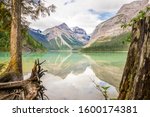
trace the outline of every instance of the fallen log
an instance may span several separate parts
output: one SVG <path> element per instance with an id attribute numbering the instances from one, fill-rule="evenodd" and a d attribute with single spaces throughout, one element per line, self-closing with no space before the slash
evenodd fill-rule
<path id="1" fill-rule="evenodd" d="M 45 88 L 44 87 L 42 84 L 41 77 L 45 74 L 46 70 L 43 70 L 41 66 L 45 61 L 44 60 L 41 64 L 38 59 L 37 61 L 36 59 L 35 64 L 32 70 L 32 72 L 30 78 L 26 80 L 19 81 L 5 82 L 4 80 L 4 83 L 0 83 L 0 92 L 1 90 L 0 95 L 1 93 L 0 98 L 2 100 L 4 99 L 5 100 L 9 99 L 14 100 L 29 100 L 44 99 L 44 97 L 48 98 L 46 97 L 44 93 Z M 11 77 L 13 73 L 7 73 L 7 75 L 3 75 L 3 78 L 0 79 L 4 79 L 4 77 L 9 76 Z"/>

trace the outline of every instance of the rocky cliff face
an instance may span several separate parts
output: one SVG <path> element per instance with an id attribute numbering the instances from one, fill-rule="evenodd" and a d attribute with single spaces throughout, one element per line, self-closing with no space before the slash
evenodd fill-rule
<path id="1" fill-rule="evenodd" d="M 46 48 L 48 49 L 49 47 L 49 43 L 48 43 L 46 35 L 42 34 L 42 31 L 33 29 L 30 28 L 28 31 L 29 35 L 32 36 L 33 40 L 34 39 L 41 44 Z"/>
<path id="2" fill-rule="evenodd" d="M 88 35 L 87 34 L 85 30 L 81 28 L 77 27 L 73 27 L 72 30 L 74 33 L 75 34 L 77 35 L 78 39 L 85 43 L 86 43 L 90 40 L 90 36 Z"/>
<path id="3" fill-rule="evenodd" d="M 80 41 L 77 35 L 64 23 L 63 24 L 47 29 L 42 33 L 47 36 L 47 40 L 48 40 L 50 47 L 50 49 L 55 50 L 69 50 L 82 48 L 81 47 L 85 44 L 81 41 Z"/>
<path id="4" fill-rule="evenodd" d="M 55 26 L 51 28 L 49 28 L 44 31 L 43 32 L 39 30 L 31 29 L 28 31 L 29 33 L 32 37 L 46 48 L 49 50 L 74 50 L 82 48 L 89 40 L 90 37 L 87 34 L 84 30 L 85 29 L 78 28 L 80 27 L 73 28 L 73 30 L 66 25 L 68 24 L 63 23 L 57 26 Z"/>
<path id="5" fill-rule="evenodd" d="M 88 46 L 90 46 L 90 44 L 94 42 L 98 39 L 98 40 L 102 40 L 103 41 L 106 37 L 110 37 L 119 35 L 125 32 L 128 32 L 130 29 L 123 30 L 121 27 L 122 24 L 128 22 L 141 10 L 148 4 L 149 0 L 145 0 L 141 1 L 135 1 L 128 4 L 123 5 L 117 13 L 116 16 L 113 17 L 102 23 L 97 26 L 92 35 L 91 38 L 92 41 L 91 42 Z"/>
<path id="6" fill-rule="evenodd" d="M 42 33 L 48 36 L 48 41 L 49 41 L 56 38 L 57 37 L 61 37 L 62 34 L 64 34 L 68 36 L 73 36 L 71 37 L 77 38 L 77 37 L 73 32 L 67 25 L 68 24 L 63 23 L 63 24 L 50 28 L 47 29 Z"/>

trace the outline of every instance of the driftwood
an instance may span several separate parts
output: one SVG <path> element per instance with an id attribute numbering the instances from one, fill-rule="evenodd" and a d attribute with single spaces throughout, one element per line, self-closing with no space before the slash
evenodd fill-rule
<path id="1" fill-rule="evenodd" d="M 7 100 L 5 99 L 14 100 L 31 100 L 40 99 L 44 99 L 44 97 L 48 98 L 47 97 L 44 93 L 45 88 L 44 87 L 42 84 L 41 77 L 45 74 L 46 70 L 43 70 L 41 67 L 41 66 L 43 62 L 41 64 L 38 59 L 36 62 L 35 60 L 35 64 L 32 70 L 32 72 L 30 78 L 26 80 L 19 81 L 5 82 L 4 80 L 4 83 L 0 83 L 0 99 L 3 100 L 1 99 Z M 7 76 L 12 76 L 13 73 L 7 73 Z M 6 73 L 5 76 L 6 78 Z M 3 79 L 5 78 L 0 78 Z"/>

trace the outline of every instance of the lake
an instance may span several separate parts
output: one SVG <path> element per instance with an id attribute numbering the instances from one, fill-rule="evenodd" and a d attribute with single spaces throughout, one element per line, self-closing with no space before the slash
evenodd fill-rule
<path id="1" fill-rule="evenodd" d="M 107 91 L 110 99 L 115 98 L 117 98 L 119 85 L 123 71 L 127 55 L 127 52 L 101 52 L 93 53 L 65 52 L 48 52 L 46 53 L 24 53 L 23 56 L 23 67 L 25 79 L 26 78 L 30 77 L 29 76 L 35 60 L 38 59 L 41 61 L 47 60 L 46 61 L 43 65 L 44 70 L 45 69 L 49 71 L 46 74 L 43 78 L 43 83 L 47 90 L 46 93 L 50 99 L 65 99 L 63 100 L 72 99 L 76 99 L 74 100 L 83 99 L 92 99 L 90 100 L 104 99 L 104 97 L 102 93 L 96 87 L 97 84 L 101 87 L 105 87 L 109 86 L 110 87 Z M 0 55 L 0 63 L 8 63 L 9 59 L 9 54 L 7 53 L 1 52 Z"/>

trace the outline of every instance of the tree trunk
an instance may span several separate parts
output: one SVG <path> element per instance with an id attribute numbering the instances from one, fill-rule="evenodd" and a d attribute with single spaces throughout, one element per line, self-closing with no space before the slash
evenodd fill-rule
<path id="1" fill-rule="evenodd" d="M 23 79 L 22 66 L 22 46 L 21 31 L 21 0 L 11 0 L 12 2 L 12 15 L 11 28 L 10 43 L 10 53 L 11 57 L 9 65 L 6 71 L 9 72 L 13 72 L 17 75 L 16 76 L 14 80 L 21 80 Z"/>
<path id="2" fill-rule="evenodd" d="M 128 56 L 121 82 L 120 87 L 120 93 L 118 99 L 124 100 L 125 99 L 130 100 L 134 99 L 135 100 L 150 99 L 150 16 L 147 16 L 134 24 L 132 28 L 132 39 L 128 54 Z"/>
<path id="3" fill-rule="evenodd" d="M 40 63 L 38 59 L 36 62 L 35 60 L 35 64 L 32 70 L 32 71 L 31 75 L 29 79 L 20 81 L 16 81 L 10 82 L 0 83 L 0 100 L 27 100 L 44 99 L 48 99 L 48 97 L 44 94 L 45 88 L 42 84 L 41 77 L 42 79 L 42 77 L 47 71 L 43 69 L 42 68 L 41 66 L 44 61 Z M 7 78 L 6 76 L 5 78 Z"/>

